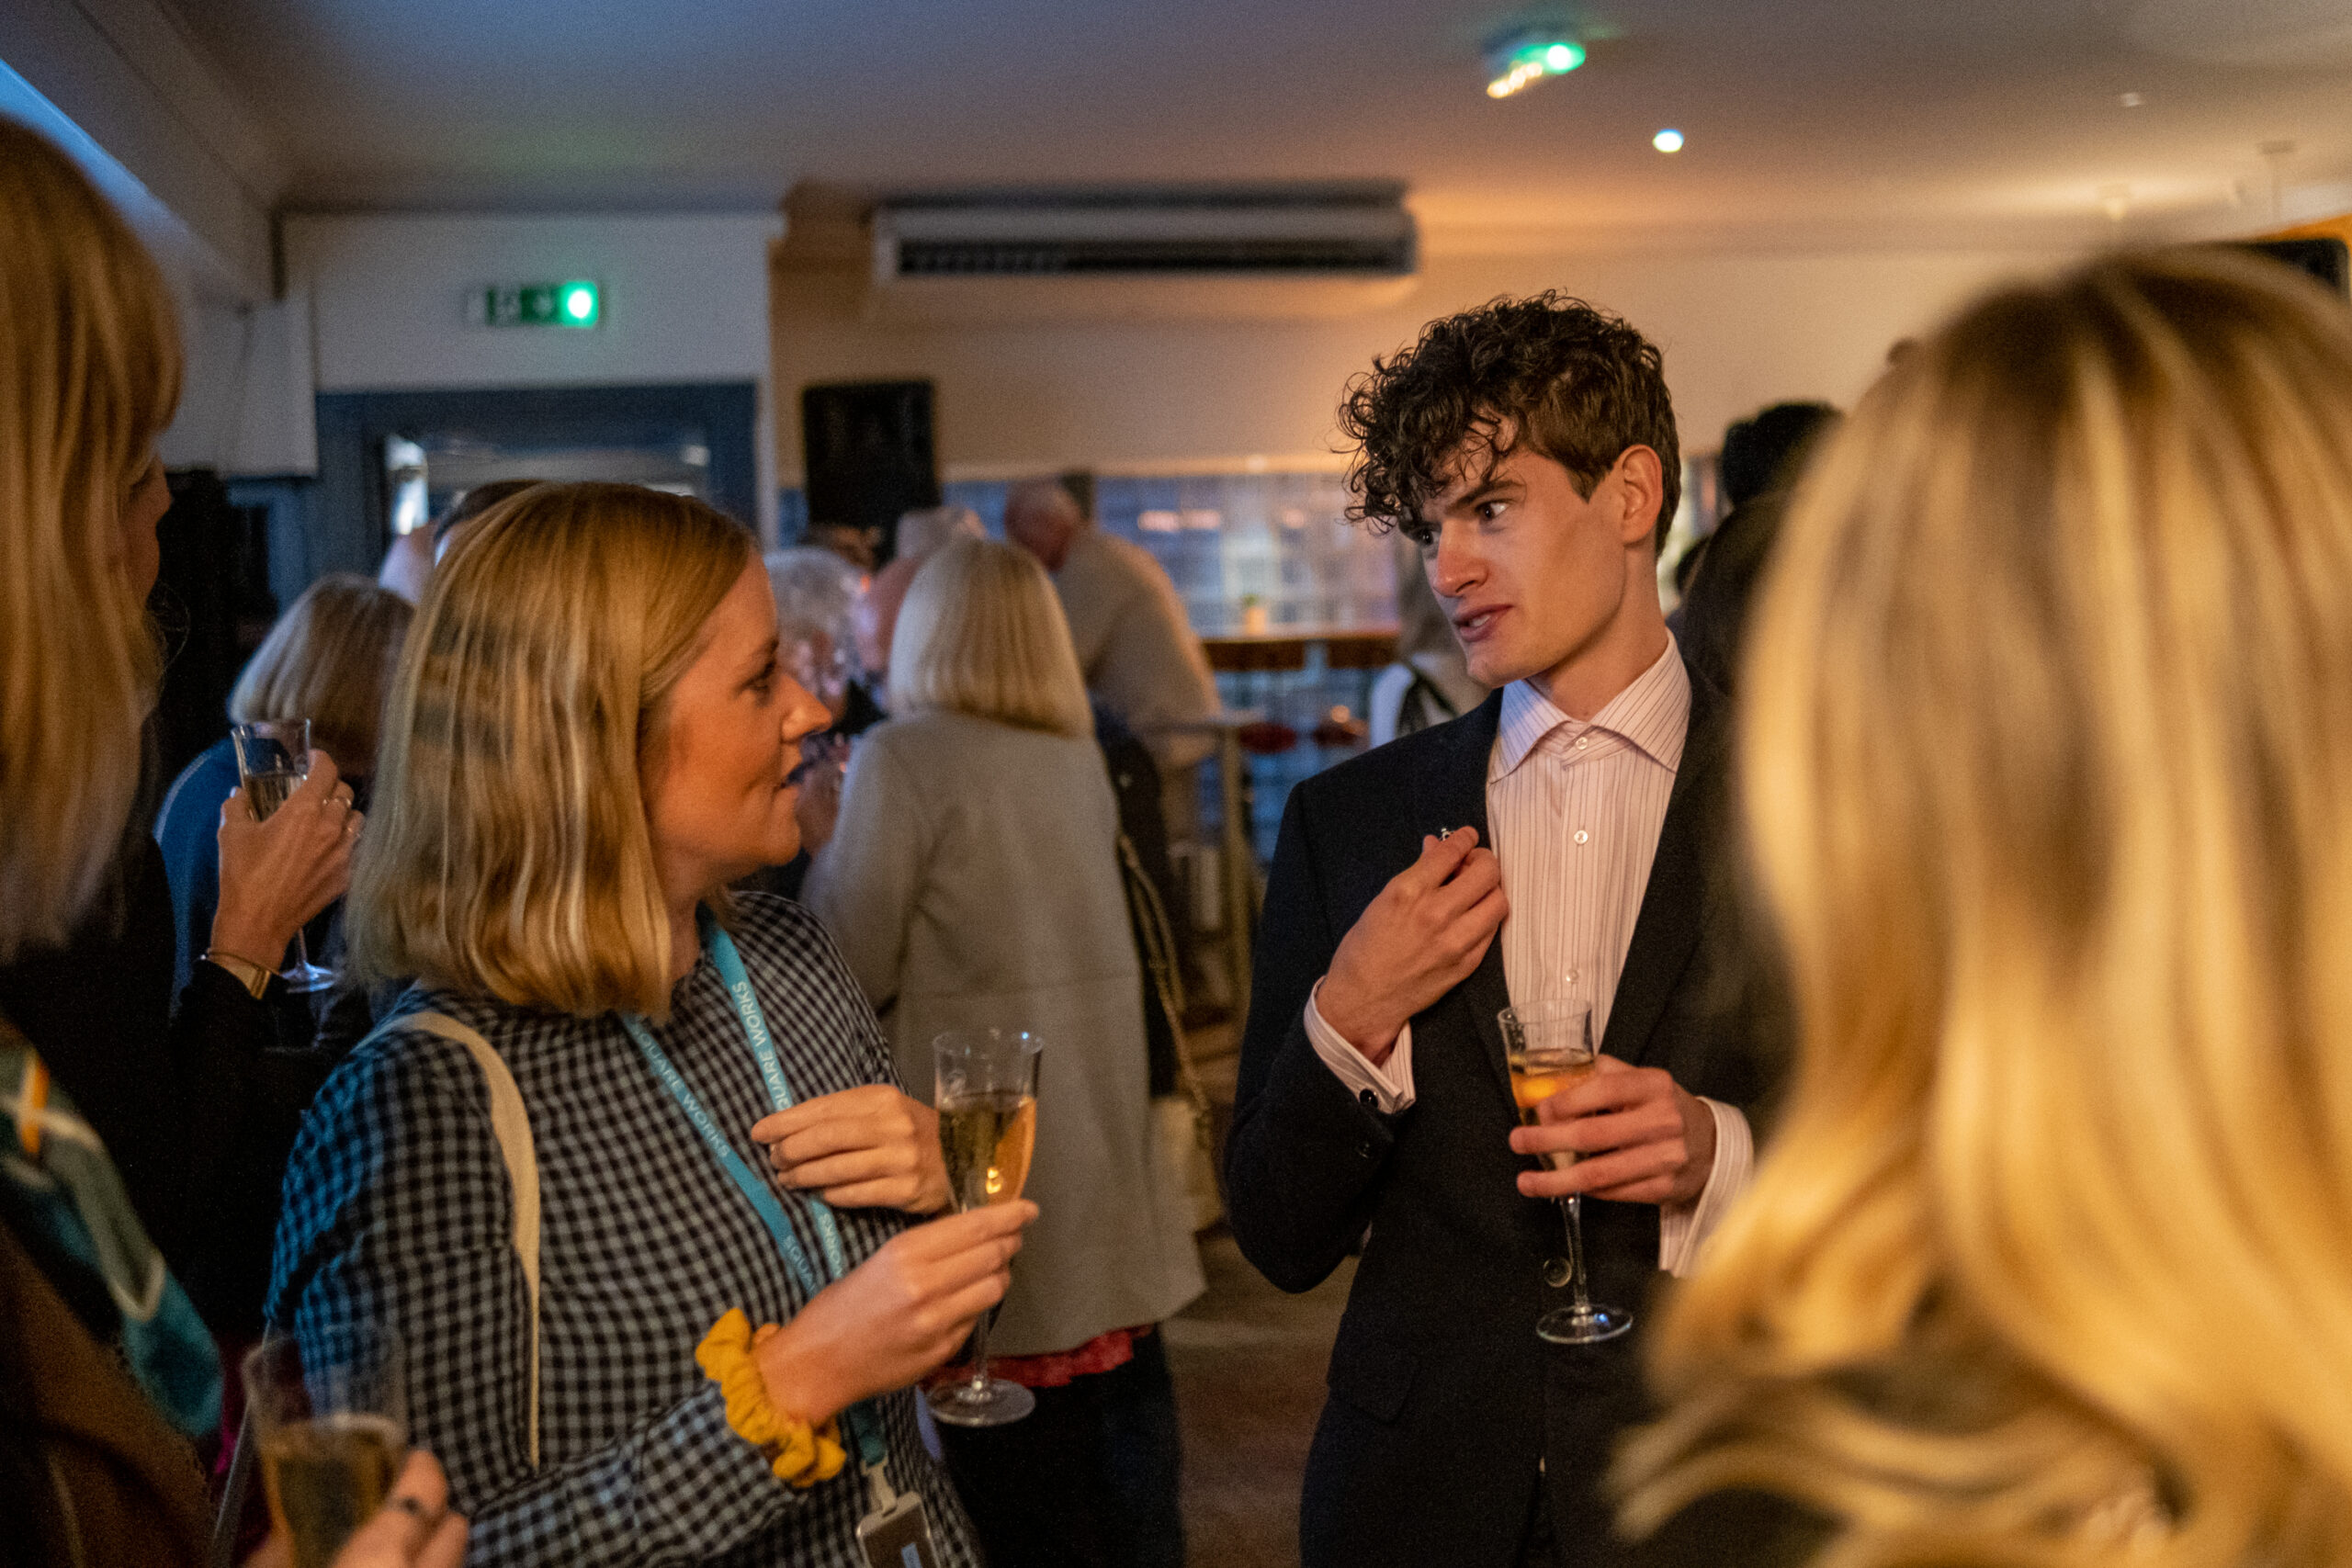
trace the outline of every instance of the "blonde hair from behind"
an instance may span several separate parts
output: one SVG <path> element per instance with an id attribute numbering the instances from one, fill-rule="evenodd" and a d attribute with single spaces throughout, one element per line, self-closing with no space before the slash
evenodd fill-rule
<path id="1" fill-rule="evenodd" d="M 351 968 L 366 981 L 410 976 L 464 994 L 589 1018 L 617 1010 L 662 1019 L 669 1008 L 670 931 L 648 828 L 644 788 L 661 765 L 665 699 L 701 649 L 705 624 L 755 556 L 754 539 L 741 525 L 699 502 L 625 484 L 542 484 L 505 501 L 458 533 L 420 607 L 393 684 L 368 829 L 356 854 L 348 918 Z"/>
<path id="2" fill-rule="evenodd" d="M 154 700 L 161 665 L 155 638 L 123 567 L 122 510 L 178 400 L 183 364 L 173 305 L 154 264 L 116 211 L 62 152 L 31 130 L 0 118 L 0 963 L 28 945 L 62 943 L 100 892 L 141 784 L 141 725 Z"/>
<path id="3" fill-rule="evenodd" d="M 940 548 L 917 570 L 899 610 L 890 647 L 888 685 L 894 712 L 948 711 L 1083 739 L 1092 735 L 1091 711 L 1060 601 L 1043 567 L 1025 549 L 994 541 L 962 536 Z"/>
<path id="4" fill-rule="evenodd" d="M 313 746 L 328 753 L 344 777 L 369 777 L 374 772 L 386 697 L 414 612 L 403 597 L 356 574 L 337 573 L 322 578 L 304 592 L 280 617 L 241 673 L 227 703 L 232 721 L 243 723 L 309 718 Z"/>
<path id="5" fill-rule="evenodd" d="M 1653 1367 L 1672 1410 L 1628 1452 L 1629 1522 L 1646 1528 L 1701 1493 L 1740 1485 L 1790 1495 L 1841 1522 L 1822 1563 L 2352 1563 L 2352 324 L 2343 307 L 2270 263 L 2207 254 L 2109 259 L 2052 284 L 1990 296 L 1890 371 L 1825 452 L 1796 501 L 1759 608 L 1740 725 L 1747 830 L 1790 965 L 1803 1032 L 1792 1098 L 1759 1175 L 1662 1325 Z"/>

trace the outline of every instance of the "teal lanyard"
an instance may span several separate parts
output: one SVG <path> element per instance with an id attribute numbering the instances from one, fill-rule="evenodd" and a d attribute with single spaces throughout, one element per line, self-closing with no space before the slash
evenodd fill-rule
<path id="1" fill-rule="evenodd" d="M 758 1214 L 807 1296 L 813 1298 L 827 1281 L 817 1274 L 771 1183 L 754 1173 L 732 1146 L 654 1038 L 641 1017 L 625 1014 L 620 1021 L 643 1056 L 699 1134 L 716 1160 Z M 777 1111 L 796 1103 L 764 1018 L 736 947 L 723 929 L 707 927 L 707 949 L 739 1013 L 750 1049 Z M 887 1451 L 874 1408 L 863 1402 L 842 1416 L 865 1466 L 871 1471 L 887 1464 Z M 820 1197 L 806 1195 L 831 1280 L 838 1280 L 849 1269 L 834 1213 Z"/>

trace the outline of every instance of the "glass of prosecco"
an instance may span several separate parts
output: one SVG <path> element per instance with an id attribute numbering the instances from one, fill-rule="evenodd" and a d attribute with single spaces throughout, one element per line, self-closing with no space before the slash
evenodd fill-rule
<path id="1" fill-rule="evenodd" d="M 941 1033 L 934 1042 L 936 1105 L 942 1149 L 953 1202 L 958 1212 L 1019 1199 L 1025 1183 L 1035 1141 L 1037 1075 L 1043 1040 L 1031 1032 L 990 1029 Z M 1035 1410 L 1035 1398 L 1025 1387 L 989 1376 L 988 1339 L 993 1314 L 982 1314 L 974 1331 L 972 1374 L 933 1387 L 927 1400 L 937 1420 L 960 1427 L 994 1427 L 1020 1420 Z"/>
<path id="2" fill-rule="evenodd" d="M 382 1506 L 407 1454 L 405 1407 L 399 1342 L 389 1329 L 353 1324 L 308 1347 L 290 1335 L 273 1333 L 244 1359 L 243 1371 L 249 1415 L 273 1520 L 291 1543 L 294 1568 L 328 1568 L 351 1536 Z"/>
<path id="3" fill-rule="evenodd" d="M 1538 1125 L 1541 1103 L 1593 1071 L 1597 1062 L 1589 1003 L 1578 998 L 1503 1009 L 1498 1015 L 1513 1097 L 1522 1125 Z M 1628 1311 L 1591 1302 L 1580 1222 L 1580 1197 L 1572 1195 L 1558 1199 L 1566 1231 L 1570 1303 L 1544 1314 L 1537 1323 L 1537 1336 L 1555 1344 L 1588 1344 L 1611 1339 L 1630 1330 L 1634 1318 Z M 1554 1169 L 1565 1169 L 1578 1157 L 1573 1151 L 1543 1156 Z"/>
<path id="4" fill-rule="evenodd" d="M 242 787 L 256 820 L 267 820 L 307 777 L 311 750 L 309 719 L 232 724 L 231 730 Z M 298 927 L 293 942 L 295 963 L 279 975 L 289 991 L 305 994 L 325 989 L 335 982 L 334 971 L 311 963 L 303 932 Z M 265 960 L 266 955 L 254 954 L 253 960 Z"/>

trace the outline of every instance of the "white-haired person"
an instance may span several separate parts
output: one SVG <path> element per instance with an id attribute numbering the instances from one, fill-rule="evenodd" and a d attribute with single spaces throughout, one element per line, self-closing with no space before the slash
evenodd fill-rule
<path id="1" fill-rule="evenodd" d="M 1066 485 L 1049 479 L 1017 483 L 1008 494 L 1004 514 L 1006 537 L 1034 554 L 1052 575 L 1085 685 L 1093 697 L 1149 747 L 1162 777 L 1164 818 L 1170 839 L 1192 837 L 1197 819 L 1197 765 L 1215 750 L 1214 738 L 1201 726 L 1219 711 L 1220 701 L 1201 640 L 1191 628 L 1182 602 L 1168 573 L 1148 549 L 1100 528 Z"/>
<path id="2" fill-rule="evenodd" d="M 204 1195 L 199 1156 L 220 1108 L 187 1076 L 209 1077 L 206 1045 L 236 1046 L 243 1032 L 231 1011 L 225 1042 L 164 1022 L 170 998 L 170 937 L 160 854 L 131 819 L 141 788 L 142 727 L 157 698 L 162 654 L 144 605 L 159 570 L 156 525 L 169 502 L 154 447 L 178 400 L 183 361 L 170 297 L 155 266 L 117 212 L 60 150 L 21 124 L 0 124 L 0 1102 L 8 1155 L 0 1161 L 0 1564 L 208 1562 L 209 1509 L 196 1456 L 220 1419 L 223 1386 L 216 1348 L 155 1242 Z M 433 1459 L 418 1451 L 397 1481 L 397 1499 L 340 1558 L 335 1568 L 455 1568 L 465 1546 L 464 1520 L 446 1511 Z M 356 831 L 328 765 L 266 826 L 243 817 L 223 833 L 224 858 L 287 881 Z M 229 913 L 291 937 L 283 887 Z M 149 1175 L 130 1179 L 109 1150 L 128 1144 Z M 235 1002 L 254 1005 L 235 979 L 218 975 Z M 214 1006 L 192 987 L 182 1014 Z"/>
<path id="3" fill-rule="evenodd" d="M 1823 451 L 1788 513 L 1743 666 L 1741 746 L 1747 834 L 1790 967 L 1802 1030 L 1792 1096 L 1755 1182 L 1661 1325 L 1654 1369 L 1670 1409 L 1620 1474 L 1662 1555 L 1694 1563 L 2276 1565 L 2352 1563 L 2352 323 L 2342 302 L 2268 261 L 2211 253 L 2116 258 L 1979 300 L 1891 369 Z"/>
<path id="4" fill-rule="evenodd" d="M 884 716 L 870 690 L 874 677 L 861 666 L 855 618 L 869 589 L 867 575 L 831 550 L 806 545 L 767 554 L 763 560 L 775 602 L 782 660 L 788 674 L 827 707 L 828 723 L 804 740 L 800 769 L 794 782 L 798 793 L 799 852 L 786 863 L 762 868 L 739 885 L 743 890 L 798 898 L 812 855 L 831 832 L 850 740 Z"/>
<path id="5" fill-rule="evenodd" d="M 910 1385 L 945 1359 L 1002 1292 L 1027 1203 L 912 1224 L 948 1200 L 933 1115 L 898 1089 L 888 1044 L 829 938 L 797 906 L 728 886 L 795 852 L 797 742 L 828 716 L 782 665 L 773 592 L 750 533 L 702 502 L 623 484 L 544 484 L 512 499 L 458 533 L 420 609 L 393 687 L 370 829 L 347 908 L 348 962 L 360 980 L 413 979 L 384 1024 L 335 1070 L 312 1107 L 288 1168 L 270 1318 L 311 1348 L 360 1323 L 388 1327 L 402 1343 L 413 1434 L 442 1456 L 455 1501 L 473 1517 L 473 1564 L 861 1564 L 860 1521 L 920 1496 L 939 1568 L 975 1564 L 957 1500 L 921 1443 Z"/>
<path id="6" fill-rule="evenodd" d="M 1022 549 L 967 537 L 943 547 L 916 572 L 898 621 L 889 666 L 894 716 L 861 737 L 851 761 L 838 829 L 812 868 L 807 895 L 888 1028 L 901 1078 L 923 1093 L 934 1083 L 933 1043 L 942 1032 L 997 1027 L 1043 1035 L 1035 1151 L 1028 1186 L 1042 1206 L 991 1335 L 994 1373 L 1029 1385 L 1038 1400 L 1034 1415 L 1000 1428 L 943 1428 L 946 1453 L 991 1560 L 1010 1563 L 1081 1562 L 1164 1568 L 1182 1562 L 1175 1411 L 1159 1324 L 1199 1293 L 1204 1282 L 1187 1224 L 1167 1216 L 1149 1156 L 1148 1061 L 1140 974 L 1118 866 L 1116 807 L 1067 628 L 1045 570 Z"/>

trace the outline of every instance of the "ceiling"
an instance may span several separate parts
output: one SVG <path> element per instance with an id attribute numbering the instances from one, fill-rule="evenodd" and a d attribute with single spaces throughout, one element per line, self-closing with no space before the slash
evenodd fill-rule
<path id="1" fill-rule="evenodd" d="M 1406 181 L 1432 252 L 1620 244 L 2078 243 L 2099 238 L 2239 231 L 2352 209 L 2352 0 L 1600 0 L 1580 11 L 1591 57 L 1584 69 L 1498 103 L 1483 95 L 1478 42 L 1514 9 L 1440 0 L 176 0 L 182 19 L 284 142 L 297 208 L 692 209 L 767 207 L 804 179 L 872 191 L 967 186 L 1382 178 Z M 1672 157 L 1649 146 L 1666 125 L 1689 138 Z"/>

